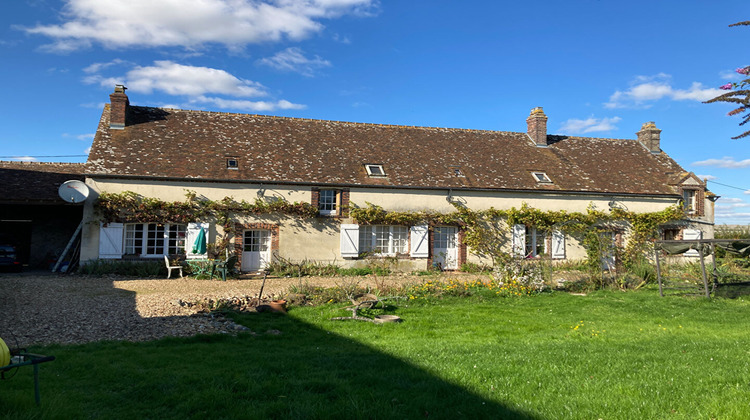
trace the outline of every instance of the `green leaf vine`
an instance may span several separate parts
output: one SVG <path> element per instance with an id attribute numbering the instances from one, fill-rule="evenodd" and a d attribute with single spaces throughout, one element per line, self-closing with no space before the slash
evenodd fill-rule
<path id="1" fill-rule="evenodd" d="M 659 235 L 659 226 L 684 218 L 683 210 L 678 206 L 671 206 L 658 212 L 638 213 L 616 208 L 609 211 L 598 210 L 591 204 L 586 212 L 568 212 L 564 210 L 540 210 L 523 203 L 520 208 L 513 207 L 507 210 L 491 208 L 484 210 L 472 210 L 456 202 L 452 203 L 457 210 L 449 213 L 442 213 L 427 211 L 386 211 L 381 207 L 368 202 L 363 208 L 354 204 L 350 205 L 350 215 L 358 224 L 411 225 L 421 224 L 461 226 L 465 231 L 464 241 L 478 256 L 490 258 L 494 261 L 506 259 L 508 255 L 500 250 L 510 242 L 510 230 L 513 225 L 522 224 L 547 233 L 557 230 L 577 238 L 585 246 L 592 241 L 585 240 L 588 233 L 595 231 L 619 230 L 626 226 L 630 233 L 628 244 L 622 255 L 628 261 L 633 260 L 644 252 L 648 243 Z"/>
<path id="2" fill-rule="evenodd" d="M 253 202 L 248 202 L 244 200 L 236 201 L 230 196 L 217 201 L 204 198 L 198 198 L 195 192 L 187 190 L 186 200 L 182 202 L 170 202 L 150 197 L 145 197 L 130 191 L 119 193 L 102 193 L 95 203 L 94 207 L 103 222 L 165 223 L 182 223 L 206 221 L 213 219 L 222 224 L 226 223 L 226 219 L 233 214 L 248 215 L 273 214 L 284 214 L 302 218 L 311 218 L 317 215 L 317 209 L 309 203 L 301 202 L 290 202 L 282 200 L 268 201 L 257 199 Z"/>

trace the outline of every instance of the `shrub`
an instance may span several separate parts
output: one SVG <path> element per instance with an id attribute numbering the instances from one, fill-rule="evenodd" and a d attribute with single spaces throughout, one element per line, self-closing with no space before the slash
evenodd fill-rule
<path id="1" fill-rule="evenodd" d="M 468 273 L 488 273 L 492 272 L 492 267 L 482 264 L 472 263 L 467 263 L 461 264 L 460 271 Z"/>
<path id="2" fill-rule="evenodd" d="M 656 268 L 648 261 L 644 258 L 637 260 L 629 265 L 627 268 L 628 273 L 635 277 L 636 279 L 640 279 L 646 283 L 652 283 L 656 282 L 657 278 Z"/>
<path id="3" fill-rule="evenodd" d="M 112 274 L 117 275 L 141 277 L 166 277 L 167 273 L 163 260 L 147 261 L 109 260 L 98 259 L 100 260 L 92 260 L 85 263 L 78 270 L 79 274 L 96 275 L 108 275 Z"/>
<path id="4" fill-rule="evenodd" d="M 277 256 L 268 264 L 267 269 L 272 275 L 282 277 L 294 277 L 317 276 L 333 276 L 338 274 L 339 267 L 334 264 L 304 260 L 298 263 L 292 262 Z"/>

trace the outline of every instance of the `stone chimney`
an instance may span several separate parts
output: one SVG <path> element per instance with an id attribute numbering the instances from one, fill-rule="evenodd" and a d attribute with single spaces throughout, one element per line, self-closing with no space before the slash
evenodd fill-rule
<path id="1" fill-rule="evenodd" d="M 126 87 L 123 85 L 116 85 L 115 88 L 114 93 L 110 94 L 110 129 L 123 129 L 125 128 L 128 111 L 129 103 L 128 97 L 125 93 Z"/>
<path id="2" fill-rule="evenodd" d="M 534 141 L 537 147 L 547 147 L 547 117 L 544 113 L 542 107 L 537 107 L 532 109 L 528 118 L 526 119 L 528 128 L 527 133 L 533 142 Z"/>
<path id="3" fill-rule="evenodd" d="M 637 132 L 637 140 L 652 153 L 657 154 L 661 152 L 660 145 L 660 136 L 661 130 L 656 127 L 654 122 L 648 122 L 643 124 L 641 130 Z"/>

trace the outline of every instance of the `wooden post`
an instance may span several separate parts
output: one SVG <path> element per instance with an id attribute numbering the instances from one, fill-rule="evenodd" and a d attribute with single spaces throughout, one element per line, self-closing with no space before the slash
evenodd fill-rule
<path id="1" fill-rule="evenodd" d="M 702 273 L 702 277 L 704 284 L 705 294 L 707 298 L 710 298 L 710 292 L 708 287 L 707 276 L 705 266 L 704 256 L 702 244 L 698 241 L 698 250 L 700 258 L 701 267 Z"/>
<path id="2" fill-rule="evenodd" d="M 657 272 L 657 276 L 659 287 L 659 292 L 661 297 L 665 296 L 664 295 L 663 292 L 662 279 L 660 269 L 661 269 L 660 264 L 659 252 L 658 251 L 657 244 L 654 244 L 654 253 L 656 264 Z"/>
<path id="3" fill-rule="evenodd" d="M 718 286 L 718 274 L 717 263 L 716 258 L 717 260 L 716 252 L 715 243 L 711 242 L 711 249 L 713 265 L 713 270 L 712 277 L 713 279 L 712 290 L 715 291 L 717 286 Z"/>

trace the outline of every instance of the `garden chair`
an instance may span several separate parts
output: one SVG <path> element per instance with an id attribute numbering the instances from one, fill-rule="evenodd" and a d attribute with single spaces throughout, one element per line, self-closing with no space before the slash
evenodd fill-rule
<path id="1" fill-rule="evenodd" d="M 212 271 L 211 278 L 212 280 L 215 273 L 218 274 L 220 273 L 223 281 L 227 281 L 226 280 L 227 273 L 232 272 L 236 263 L 237 263 L 238 257 L 234 255 L 230 257 L 225 261 L 216 263 Z"/>
<path id="2" fill-rule="evenodd" d="M 182 266 L 180 265 L 170 265 L 169 257 L 165 255 L 164 258 L 166 267 L 168 271 L 168 279 L 171 278 L 171 273 L 173 269 L 178 270 L 179 270 L 179 274 L 181 278 L 183 277 Z"/>

